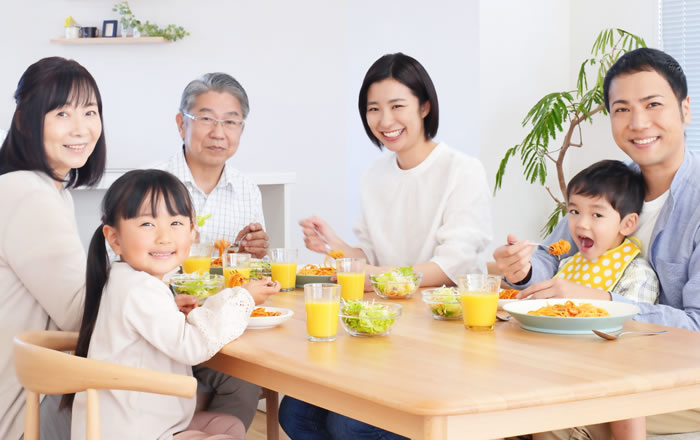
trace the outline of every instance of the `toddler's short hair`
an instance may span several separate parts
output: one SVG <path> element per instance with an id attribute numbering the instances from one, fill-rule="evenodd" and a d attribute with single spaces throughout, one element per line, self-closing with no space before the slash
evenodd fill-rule
<path id="1" fill-rule="evenodd" d="M 573 195 L 580 195 L 590 197 L 602 197 L 607 200 L 623 219 L 629 213 L 641 213 L 647 186 L 641 173 L 631 168 L 619 160 L 602 160 L 586 168 L 573 177 L 567 186 L 567 200 Z"/>

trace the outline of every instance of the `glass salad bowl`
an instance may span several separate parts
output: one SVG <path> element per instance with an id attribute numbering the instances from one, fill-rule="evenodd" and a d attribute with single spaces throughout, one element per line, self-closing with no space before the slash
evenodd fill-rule
<path id="1" fill-rule="evenodd" d="M 176 294 L 185 294 L 197 297 L 201 305 L 207 297 L 215 294 L 224 288 L 224 277 L 221 275 L 217 275 L 206 273 L 202 274 L 194 273 L 190 274 L 182 274 L 173 276 L 169 281 L 172 291 Z"/>
<path id="2" fill-rule="evenodd" d="M 414 272 L 411 267 L 401 267 L 381 274 L 377 274 L 370 276 L 371 283 L 376 294 L 381 297 L 387 299 L 401 299 L 410 298 L 418 289 L 422 280 L 422 273 Z"/>
<path id="3" fill-rule="evenodd" d="M 462 307 L 458 290 L 456 288 L 443 286 L 436 288 L 426 289 L 422 291 L 422 300 L 428 307 L 434 319 L 441 320 L 454 320 L 462 318 Z"/>
<path id="4" fill-rule="evenodd" d="M 347 332 L 353 336 L 367 337 L 372 336 L 383 336 L 389 334 L 393 326 L 401 314 L 401 306 L 398 304 L 379 303 L 363 301 L 347 301 L 342 304 L 339 316 L 343 327 Z"/>

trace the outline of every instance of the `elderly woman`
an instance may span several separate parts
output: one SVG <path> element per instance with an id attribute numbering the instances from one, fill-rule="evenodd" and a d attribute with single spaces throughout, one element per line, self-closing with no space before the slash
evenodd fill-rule
<path id="1" fill-rule="evenodd" d="M 52 56 L 30 65 L 21 77 L 15 94 L 16 108 L 9 131 L 0 149 L 0 280 L 0 321 L 4 327 L 0 337 L 0 411 L 0 438 L 12 440 L 22 437 L 25 393 L 14 374 L 12 351 L 12 337 L 21 331 L 50 329 L 75 330 L 79 328 L 84 293 L 86 257 L 78 234 L 72 198 L 68 189 L 97 183 L 104 173 L 106 153 L 102 119 L 102 102 L 96 82 L 87 70 L 75 61 Z M 58 416 L 56 396 L 46 396 L 41 405 L 42 439 L 68 438 L 71 414 Z"/>

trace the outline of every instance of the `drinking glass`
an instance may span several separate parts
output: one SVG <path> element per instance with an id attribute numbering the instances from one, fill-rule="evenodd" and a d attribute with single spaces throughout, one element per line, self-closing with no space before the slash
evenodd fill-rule
<path id="1" fill-rule="evenodd" d="M 479 274 L 470 274 L 458 277 L 458 284 L 463 311 L 463 317 L 465 326 L 474 331 L 488 331 L 493 329 L 496 318 L 496 314 L 498 305 L 498 291 L 500 286 L 501 278 L 493 275 Z"/>
<path id="2" fill-rule="evenodd" d="M 280 291 L 291 291 L 295 289 L 298 253 L 298 249 L 279 248 L 275 248 L 268 251 L 271 261 L 271 276 L 273 281 L 278 281 L 281 287 Z"/>
<path id="3" fill-rule="evenodd" d="M 251 269 L 250 265 L 251 255 L 247 253 L 235 253 L 232 248 L 224 253 L 222 264 L 226 287 L 232 287 L 239 286 L 245 283 L 250 279 Z M 232 276 L 237 273 L 241 275 L 241 279 L 234 278 L 235 283 L 231 284 Z"/>
<path id="4" fill-rule="evenodd" d="M 192 273 L 196 272 L 202 274 L 210 271 L 211 257 L 213 250 L 213 244 L 209 243 L 193 243 L 190 248 L 189 256 L 183 263 L 183 273 Z"/>
<path id="5" fill-rule="evenodd" d="M 336 260 L 336 271 L 338 284 L 342 285 L 341 294 L 342 298 L 347 301 L 354 300 L 362 300 L 364 295 L 365 273 L 365 260 L 361 258 L 341 258 Z"/>
<path id="6" fill-rule="evenodd" d="M 336 339 L 339 316 L 341 286 L 336 284 L 324 283 L 311 283 L 304 286 L 307 331 L 310 341 L 332 341 Z"/>

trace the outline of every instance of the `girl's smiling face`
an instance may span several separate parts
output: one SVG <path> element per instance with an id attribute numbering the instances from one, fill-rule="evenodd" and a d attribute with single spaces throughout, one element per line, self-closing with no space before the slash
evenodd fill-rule
<path id="1" fill-rule="evenodd" d="M 431 109 L 428 101 L 421 106 L 418 99 L 408 87 L 393 78 L 389 78 L 372 84 L 368 89 L 366 113 L 367 123 L 376 138 L 391 151 L 398 153 L 404 152 L 426 142 L 424 126 L 424 119 Z"/>
<path id="2" fill-rule="evenodd" d="M 120 256 L 121 260 L 127 263 L 136 270 L 146 272 L 160 279 L 183 263 L 188 256 L 192 238 L 193 225 L 188 216 L 169 213 L 163 198 L 158 201 L 156 212 L 151 212 L 149 201 L 151 197 L 146 197 L 136 217 L 128 219 L 120 219 L 115 227 L 105 225 L 103 229 L 105 237 L 116 254 Z"/>

